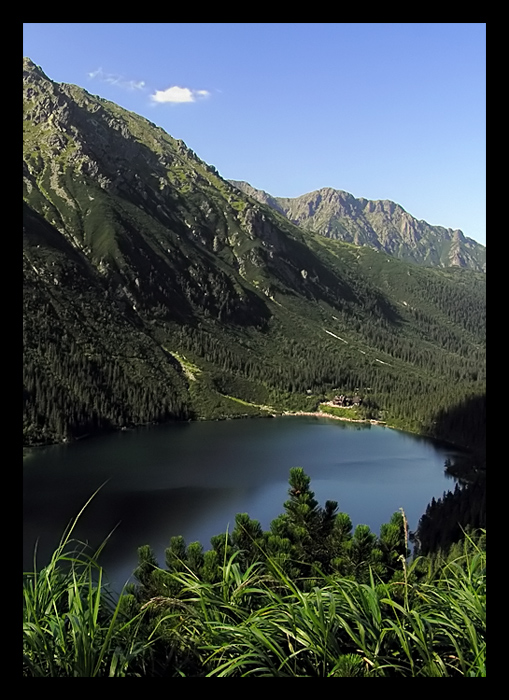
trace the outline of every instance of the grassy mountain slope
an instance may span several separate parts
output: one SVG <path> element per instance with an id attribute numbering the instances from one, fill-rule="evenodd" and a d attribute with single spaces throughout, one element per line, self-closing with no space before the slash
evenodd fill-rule
<path id="1" fill-rule="evenodd" d="M 259 414 L 265 410 L 312 409 L 336 390 L 360 392 L 365 399 L 366 414 L 433 434 L 436 416 L 470 396 L 484 392 L 484 275 L 466 270 L 422 269 L 371 250 L 303 231 L 279 212 L 253 199 L 223 179 L 184 145 L 145 119 L 74 86 L 53 83 L 28 59 L 24 59 L 24 440 L 29 443 L 75 438 L 99 430 L 162 420 Z"/>

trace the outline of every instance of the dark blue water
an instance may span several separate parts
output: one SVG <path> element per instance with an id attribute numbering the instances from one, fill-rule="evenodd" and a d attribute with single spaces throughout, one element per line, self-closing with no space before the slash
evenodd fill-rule
<path id="1" fill-rule="evenodd" d="M 340 509 L 350 515 L 354 525 L 366 523 L 378 534 L 379 528 L 399 507 L 405 510 L 410 529 L 414 529 L 432 497 L 439 497 L 453 485 L 444 473 L 444 460 L 455 453 L 436 442 L 379 426 L 359 425 L 305 416 L 213 422 L 179 423 L 104 436 L 76 443 L 29 451 L 24 458 L 24 570 L 31 569 L 35 544 L 38 538 L 38 563 L 44 565 L 67 525 L 97 488 L 104 485 L 81 517 L 75 534 L 95 547 L 115 528 L 101 559 L 113 586 L 120 588 L 136 567 L 138 546 L 150 544 L 164 566 L 164 551 L 173 535 L 183 535 L 187 543 L 198 540 L 208 549 L 210 537 L 232 528 L 236 512 L 247 512 L 267 530 L 272 519 L 282 512 L 287 497 L 289 468 L 300 466 L 311 476 L 311 487 L 322 506 L 327 499 L 338 501 Z"/>

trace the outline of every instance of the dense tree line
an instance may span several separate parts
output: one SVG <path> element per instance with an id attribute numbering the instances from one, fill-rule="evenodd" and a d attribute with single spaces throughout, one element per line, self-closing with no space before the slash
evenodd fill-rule
<path id="1" fill-rule="evenodd" d="M 362 394 L 365 406 L 372 409 L 371 417 L 385 419 L 393 424 L 460 443 L 458 425 L 453 438 L 450 425 L 455 420 L 452 410 L 454 406 L 483 391 L 482 373 L 483 359 L 477 365 L 475 353 L 470 363 L 455 355 L 450 356 L 429 350 L 412 357 L 412 348 L 408 349 L 408 361 L 398 362 L 384 354 L 373 352 L 366 343 L 357 347 L 368 347 L 364 354 L 327 339 L 304 330 L 300 339 L 290 337 L 276 328 L 260 337 L 248 336 L 240 340 L 236 337 L 221 336 L 204 327 L 182 327 L 176 331 L 174 337 L 179 347 L 198 364 L 213 373 L 219 391 L 258 403 L 284 407 L 289 395 L 300 396 L 301 408 L 309 408 L 309 395 L 315 396 L 315 404 L 338 389 L 347 393 L 357 391 Z M 476 408 L 471 406 L 472 423 L 481 418 Z M 446 414 L 452 416 L 447 423 L 440 417 Z M 387 365 L 383 365 L 377 361 L 379 354 Z M 422 372 L 419 360 L 422 356 Z"/>
<path id="2" fill-rule="evenodd" d="M 423 554 L 428 554 L 440 551 L 447 551 L 451 545 L 460 541 L 465 533 L 480 528 L 486 528 L 486 474 L 482 472 L 477 474 L 468 482 L 461 484 L 456 484 L 454 490 L 444 493 L 442 497 L 437 499 L 433 498 L 419 522 L 417 530 L 413 537 L 416 551 Z"/>

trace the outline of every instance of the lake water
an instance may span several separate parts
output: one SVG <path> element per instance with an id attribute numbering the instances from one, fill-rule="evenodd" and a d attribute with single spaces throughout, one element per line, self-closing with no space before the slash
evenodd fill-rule
<path id="1" fill-rule="evenodd" d="M 453 481 L 444 474 L 444 460 L 455 452 L 439 443 L 380 426 L 353 424 L 323 418 L 303 417 L 280 417 L 214 422 L 176 423 L 103 436 L 71 444 L 31 450 L 24 455 L 24 570 L 31 570 L 37 538 L 39 567 L 44 564 L 63 531 L 96 489 L 105 484 L 81 517 L 76 535 L 95 547 L 118 525 L 103 553 L 102 562 L 115 589 L 128 580 L 137 563 L 137 547 L 150 543 L 164 567 L 164 551 L 173 535 L 183 535 L 188 543 L 199 540 L 207 550 L 211 536 L 233 528 L 235 513 L 246 512 L 267 530 L 272 519 L 281 513 L 287 496 L 290 467 L 301 466 L 311 478 L 311 487 L 321 506 L 328 499 L 338 501 L 340 510 L 349 513 L 354 525 L 365 523 L 378 534 L 380 525 L 402 506 L 413 530 L 430 500 L 453 487 Z"/>

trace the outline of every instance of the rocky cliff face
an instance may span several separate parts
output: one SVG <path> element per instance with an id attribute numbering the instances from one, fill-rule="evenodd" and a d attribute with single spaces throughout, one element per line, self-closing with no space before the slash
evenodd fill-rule
<path id="1" fill-rule="evenodd" d="M 240 190 L 278 211 L 295 224 L 327 237 L 359 245 L 366 245 L 407 261 L 422 265 L 441 267 L 457 266 L 486 272 L 486 248 L 475 241 L 465 237 L 461 231 L 431 225 L 410 215 L 400 205 L 388 200 L 373 201 L 355 197 L 344 191 L 325 188 L 294 198 L 274 197 L 241 181 L 230 181 Z"/>

